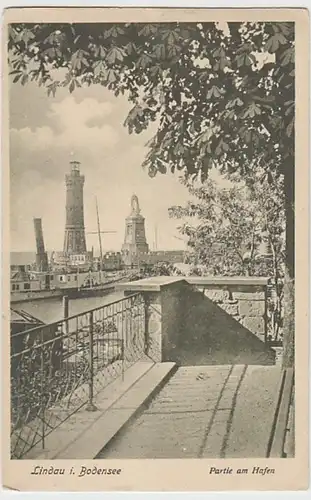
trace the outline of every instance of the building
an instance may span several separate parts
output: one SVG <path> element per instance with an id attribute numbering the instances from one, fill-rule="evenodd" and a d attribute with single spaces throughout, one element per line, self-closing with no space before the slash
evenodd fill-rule
<path id="1" fill-rule="evenodd" d="M 77 289 L 89 287 L 93 287 L 97 286 L 101 284 L 102 278 L 100 271 L 76 272 L 69 272 L 65 271 L 63 272 L 55 272 L 54 277 L 53 275 L 54 281 L 53 287 L 57 290 L 64 290 Z"/>
<path id="2" fill-rule="evenodd" d="M 20 292 L 38 290 L 42 289 L 41 285 L 41 281 L 37 278 L 34 277 L 31 273 L 26 270 L 25 266 L 19 266 L 19 269 L 13 271 L 11 268 L 10 284 L 11 288 L 11 292 Z"/>
<path id="3" fill-rule="evenodd" d="M 67 269 L 67 268 L 69 264 L 69 256 L 63 252 L 52 252 L 50 259 L 51 267 L 54 271 Z"/>
<path id="4" fill-rule="evenodd" d="M 37 272 L 33 270 L 28 270 L 27 266 L 19 266 L 19 268 L 13 270 L 11 267 L 11 274 L 10 278 L 11 292 L 28 292 L 33 291 L 46 290 L 50 289 L 50 284 L 53 279 L 53 275 L 45 272 Z"/>
<path id="5" fill-rule="evenodd" d="M 181 250 L 165 250 L 161 251 L 157 251 L 151 252 L 141 257 L 141 263 L 148 267 L 155 265 L 159 263 L 175 264 L 179 264 L 184 262 L 184 256 L 185 252 Z"/>
<path id="6" fill-rule="evenodd" d="M 111 271 L 115 270 L 119 270 L 122 269 L 122 257 L 121 252 L 106 252 L 103 258 L 103 270 Z"/>
<path id="7" fill-rule="evenodd" d="M 63 252 L 53 252 L 51 256 L 51 266 L 54 272 L 58 272 L 62 271 L 68 273 L 87 272 L 93 269 L 94 265 L 93 255 L 92 252 L 86 252 L 82 254 L 66 254 Z"/>
<path id="8" fill-rule="evenodd" d="M 84 252 L 86 253 L 76 254 L 69 254 L 69 259 L 67 265 L 74 270 L 78 269 L 83 270 L 90 270 L 92 269 L 93 257 L 93 253 L 91 252 Z"/>
<path id="9" fill-rule="evenodd" d="M 35 268 L 36 257 L 36 253 L 34 252 L 17 252 L 12 251 L 11 253 L 10 251 L 10 267 L 11 271 L 18 271 L 22 269 L 25 271 L 30 271 L 30 270 Z"/>

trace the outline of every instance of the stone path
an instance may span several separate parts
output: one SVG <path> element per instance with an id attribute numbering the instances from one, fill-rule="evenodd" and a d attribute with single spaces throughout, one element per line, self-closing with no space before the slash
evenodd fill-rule
<path id="1" fill-rule="evenodd" d="M 174 363 L 152 363 L 147 359 L 138 362 L 128 368 L 125 377 L 120 376 L 114 380 L 101 391 L 97 392 L 94 402 L 96 406 L 96 411 L 87 411 L 87 404 L 82 407 L 46 436 L 44 450 L 41 440 L 22 458 L 39 460 L 54 459 L 93 459 L 103 447 L 133 415 L 145 402 L 158 386 L 164 384 L 166 380 L 175 369 Z"/>
<path id="2" fill-rule="evenodd" d="M 271 413 L 280 374 L 280 367 L 274 366 L 221 365 L 223 366 L 195 366 L 181 367 L 149 405 L 136 420 L 119 433 L 96 458 L 214 458 L 247 457 L 264 457 L 272 417 Z"/>

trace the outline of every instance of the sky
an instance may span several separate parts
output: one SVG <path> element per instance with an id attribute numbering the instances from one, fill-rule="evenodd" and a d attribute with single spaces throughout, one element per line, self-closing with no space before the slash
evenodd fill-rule
<path id="1" fill-rule="evenodd" d="M 100 86 L 79 89 L 70 95 L 67 89 L 60 89 L 55 98 L 47 96 L 46 90 L 30 83 L 25 86 L 17 84 L 11 85 L 10 94 L 10 197 L 11 251 L 30 251 L 35 249 L 33 218 L 41 216 L 46 250 L 62 250 L 65 222 L 65 175 L 70 169 L 69 161 L 76 160 L 81 162 L 81 173 L 85 176 L 84 199 L 84 210 L 86 231 L 97 231 L 96 220 L 95 195 L 98 199 L 99 213 L 102 230 L 113 231 L 117 233 L 103 235 L 103 245 L 105 249 L 120 250 L 124 238 L 125 218 L 130 212 L 130 200 L 133 193 L 138 196 L 142 214 L 145 218 L 147 240 L 152 250 L 154 243 L 155 226 L 157 225 L 158 249 L 168 249 L 183 248 L 184 243 L 173 236 L 179 236 L 176 226 L 180 223 L 168 218 L 168 208 L 175 204 L 182 204 L 187 201 L 188 192 L 175 175 L 158 175 L 151 179 L 141 166 L 147 150 L 145 144 L 153 134 L 153 129 L 139 135 L 129 135 L 123 123 L 131 106 L 125 97 L 116 97 L 108 90 Z M 87 235 L 87 245 L 97 250 L 98 244 L 96 235 Z"/>
<path id="2" fill-rule="evenodd" d="M 143 133 L 130 135 L 123 124 L 131 105 L 124 96 L 115 97 L 108 89 L 95 85 L 77 89 L 70 95 L 67 88 L 59 89 L 55 97 L 47 95 L 46 89 L 39 87 L 34 82 L 24 85 L 12 84 L 10 88 L 10 201 L 11 251 L 35 251 L 35 241 L 33 225 L 33 217 L 42 218 L 45 246 L 48 251 L 62 250 L 65 225 L 65 174 L 70 171 L 70 160 L 80 161 L 81 174 L 85 175 L 84 198 L 84 210 L 87 243 L 88 249 L 98 250 L 98 237 L 87 233 L 97 230 L 95 197 L 97 197 L 102 231 L 117 231 L 101 235 L 104 250 L 120 250 L 123 242 L 126 216 L 130 214 L 130 200 L 133 193 L 138 196 L 142 215 L 145 219 L 147 241 L 151 250 L 154 248 L 155 230 L 157 226 L 157 249 L 184 249 L 184 241 L 175 238 L 180 236 L 177 228 L 181 221 L 169 219 L 168 210 L 172 205 L 184 205 L 190 197 L 187 189 L 179 182 L 178 175 L 160 174 L 151 179 L 141 166 L 147 151 L 145 145 L 152 136 L 156 128 L 150 128 Z"/>

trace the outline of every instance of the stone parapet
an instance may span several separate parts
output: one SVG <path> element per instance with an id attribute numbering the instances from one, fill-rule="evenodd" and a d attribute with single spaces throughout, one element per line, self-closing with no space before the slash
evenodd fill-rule
<path id="1" fill-rule="evenodd" d="M 233 317 L 249 330 L 260 338 L 266 339 L 267 331 L 267 298 L 266 294 L 267 292 L 268 278 L 264 277 L 188 277 L 187 282 L 203 293 L 207 297 L 214 302 L 226 312 Z"/>
<path id="2" fill-rule="evenodd" d="M 117 290 L 123 291 L 125 295 L 141 292 L 145 299 L 146 308 L 147 348 L 147 354 L 153 361 L 158 362 L 174 359 L 173 351 L 177 347 L 181 337 L 180 333 L 183 327 L 184 299 L 185 290 L 189 287 L 186 280 L 180 278 L 166 277 L 154 277 L 126 283 L 122 283 L 117 286 Z"/>
<path id="3" fill-rule="evenodd" d="M 214 303 L 226 314 L 262 340 L 266 340 L 267 330 L 267 292 L 268 278 L 202 277 L 189 277 L 185 278 L 160 276 L 119 284 L 116 289 L 123 291 L 127 295 L 139 292 L 143 294 L 146 306 L 145 322 L 147 331 L 148 355 L 154 362 L 169 361 L 176 361 L 176 353 L 188 342 L 192 342 L 188 332 L 193 333 L 193 340 L 200 330 L 200 332 L 206 331 L 207 336 L 209 331 L 208 304 L 203 301 L 207 299 Z"/>
<path id="4" fill-rule="evenodd" d="M 186 279 L 189 284 L 193 284 L 198 286 L 207 287 L 213 287 L 211 286 L 220 287 L 232 287 L 244 287 L 265 286 L 268 284 L 269 278 L 265 277 L 220 277 L 214 276 L 208 277 L 190 276 L 186 278 Z"/>

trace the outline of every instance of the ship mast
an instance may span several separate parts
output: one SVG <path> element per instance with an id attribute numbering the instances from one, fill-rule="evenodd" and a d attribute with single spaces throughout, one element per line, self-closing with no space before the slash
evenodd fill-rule
<path id="1" fill-rule="evenodd" d="M 159 250 L 158 249 L 158 238 L 157 223 L 155 226 L 155 239 L 154 241 L 155 251 Z"/>
<path id="2" fill-rule="evenodd" d="M 101 235 L 103 233 L 116 233 L 116 231 L 101 231 L 100 224 L 99 214 L 98 207 L 97 197 L 95 197 L 96 208 L 97 224 L 97 231 L 93 231 L 86 233 L 89 234 L 97 234 L 98 236 L 99 243 L 100 257 L 100 281 L 102 280 L 103 260 L 103 253 Z"/>
<path id="3" fill-rule="evenodd" d="M 99 241 L 100 259 L 100 273 L 102 270 L 103 255 L 102 248 L 101 232 L 100 227 L 100 221 L 99 217 L 98 206 L 97 197 L 95 198 L 96 202 L 96 207 L 97 221 L 98 235 Z"/>

